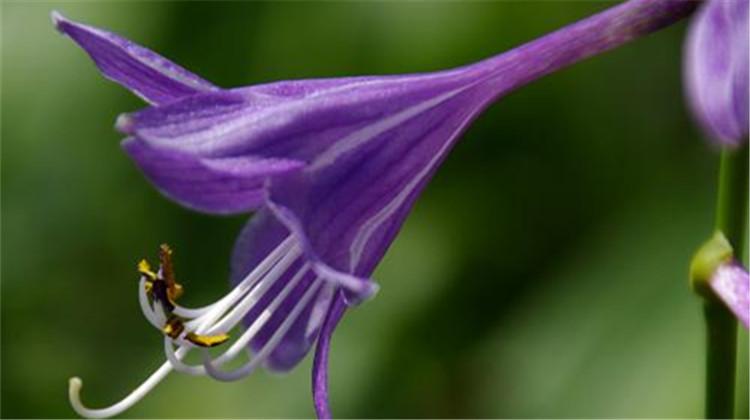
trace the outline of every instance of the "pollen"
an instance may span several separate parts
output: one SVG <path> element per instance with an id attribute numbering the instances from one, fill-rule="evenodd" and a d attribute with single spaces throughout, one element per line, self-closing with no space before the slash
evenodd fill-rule
<path id="1" fill-rule="evenodd" d="M 176 316 L 173 315 L 169 317 L 162 329 L 163 333 L 169 337 L 175 339 L 177 339 L 184 330 L 184 325 L 183 320 Z"/>
<path id="2" fill-rule="evenodd" d="M 138 264 L 137 267 L 138 272 L 143 275 L 147 277 L 152 281 L 156 280 L 157 276 L 152 270 L 150 265 L 147 260 L 143 259 L 141 259 Z"/>
<path id="3" fill-rule="evenodd" d="M 143 287 L 146 295 L 156 305 L 160 305 L 163 315 L 159 328 L 164 335 L 173 340 L 179 341 L 183 340 L 200 347 L 214 347 L 227 341 L 231 337 L 225 333 L 205 335 L 195 331 L 193 326 L 187 323 L 188 320 L 175 313 L 176 301 L 183 293 L 184 289 L 180 284 L 176 282 L 172 257 L 174 252 L 166 243 L 159 246 L 159 259 L 160 265 L 158 271 L 154 273 L 146 259 L 141 260 L 138 265 L 138 270 L 144 277 Z"/>
<path id="4" fill-rule="evenodd" d="M 210 336 L 205 335 L 201 335 L 191 332 L 186 335 L 186 339 L 192 343 L 198 346 L 203 347 L 212 347 L 220 345 L 227 341 L 231 337 L 227 334 L 222 334 Z"/>

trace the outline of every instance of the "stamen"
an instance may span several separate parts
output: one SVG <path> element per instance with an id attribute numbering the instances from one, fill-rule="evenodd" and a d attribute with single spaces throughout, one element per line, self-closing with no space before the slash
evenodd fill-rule
<path id="1" fill-rule="evenodd" d="M 169 317 L 165 314 L 163 306 L 158 304 L 153 306 L 154 314 L 159 326 L 157 327 L 160 331 L 162 328 L 166 323 Z"/>
<path id="2" fill-rule="evenodd" d="M 160 247 L 159 257 L 161 266 L 161 273 L 167 287 L 167 296 L 171 303 L 174 303 L 183 293 L 183 289 L 182 285 L 178 284 L 175 279 L 172 258 L 173 250 L 166 244 L 162 244 Z"/>
<path id="3" fill-rule="evenodd" d="M 163 323 L 159 323 L 154 310 L 148 300 L 147 291 L 147 287 L 149 280 L 147 280 L 146 276 L 142 276 L 138 286 L 139 290 L 139 302 L 143 313 L 146 318 L 155 328 L 160 329 L 162 328 Z"/>
<path id="4" fill-rule="evenodd" d="M 175 305 L 169 293 L 172 289 L 172 297 L 177 297 L 182 291 L 182 287 L 177 284 L 174 278 L 174 271 L 171 256 L 173 251 L 166 245 L 161 245 L 160 250 L 161 267 L 151 283 L 151 295 L 154 301 L 154 305 L 166 319 L 166 323 L 161 326 L 154 325 L 174 341 L 183 336 L 183 332 L 187 329 L 188 333 L 184 335 L 188 342 L 200 346 L 209 347 L 217 345 L 227 340 L 228 336 L 224 333 L 215 335 L 202 335 L 193 331 L 196 323 L 208 325 L 225 312 L 241 297 L 247 284 L 246 280 L 252 277 L 259 280 L 271 264 L 261 264 L 241 282 L 240 288 L 234 290 L 226 297 L 215 304 L 209 306 L 207 311 L 201 310 L 205 315 L 186 323 L 184 319 L 174 313 Z M 151 306 L 148 301 L 148 295 L 146 283 L 139 292 L 142 310 L 151 323 L 155 324 L 161 317 L 156 315 L 157 309 L 151 310 Z M 277 256 L 281 256 L 281 262 L 273 267 L 273 273 L 278 273 L 280 266 L 286 267 L 292 263 L 299 251 L 293 248 L 287 254 L 272 252 L 273 256 L 270 263 L 276 262 Z M 139 267 L 146 273 L 153 273 L 145 260 Z M 292 242 L 284 241 L 282 249 L 286 248 Z"/>
<path id="5" fill-rule="evenodd" d="M 118 402 L 108 407 L 99 409 L 94 409 L 86 407 L 81 401 L 80 394 L 82 386 L 81 378 L 75 377 L 69 379 L 69 399 L 72 407 L 80 416 L 88 418 L 106 418 L 115 416 L 123 412 L 131 407 L 146 395 L 163 379 L 171 372 L 172 366 L 170 362 L 165 362 L 147 379 L 127 396 Z M 175 353 L 176 359 L 181 359 L 187 352 L 187 348 L 180 348 Z"/>
<path id="6" fill-rule="evenodd" d="M 165 352 L 168 360 L 155 371 L 140 385 L 123 399 L 107 408 L 94 409 L 84 406 L 80 397 L 83 382 L 77 377 L 69 379 L 69 397 L 71 405 L 80 416 L 92 418 L 103 418 L 115 416 L 130 408 L 152 390 L 173 368 L 193 374 L 206 374 L 206 364 L 199 366 L 188 366 L 181 361 L 192 345 L 207 347 L 218 345 L 229 339 L 225 333 L 217 334 L 212 333 L 227 329 L 231 330 L 259 300 L 259 296 L 266 292 L 300 256 L 301 250 L 291 236 L 282 242 L 231 291 L 216 303 L 200 308 L 188 308 L 177 306 L 174 302 L 184 291 L 176 281 L 171 257 L 173 252 L 164 244 L 160 249 L 160 271 L 155 273 L 146 260 L 139 261 L 138 268 L 141 277 L 138 287 L 139 302 L 144 315 L 149 322 L 165 334 Z M 219 372 L 218 367 L 236 356 L 268 321 L 273 313 L 309 270 L 309 266 L 305 264 L 244 333 L 223 355 L 216 359 L 218 368 L 208 360 L 209 374 L 213 369 L 215 376 L 230 375 L 234 373 Z M 301 311 L 319 288 L 318 279 L 315 279 L 301 301 L 295 307 L 259 354 L 260 359 L 265 358 L 288 330 Z M 251 368 L 240 376 L 245 376 L 260 360 L 251 360 Z M 172 342 L 182 342 L 176 351 Z M 189 322 L 184 319 L 193 317 Z"/>
<path id="7" fill-rule="evenodd" d="M 248 308 L 254 304 L 257 300 L 257 296 L 262 293 L 276 281 L 296 260 L 301 253 L 301 249 L 297 246 L 292 248 L 287 254 L 264 275 L 259 273 L 257 279 L 252 280 L 252 286 L 258 285 L 259 286 L 250 290 L 250 286 L 241 288 L 247 290 L 242 290 L 238 292 L 237 296 L 220 305 L 216 305 L 208 314 L 204 315 L 206 320 L 201 317 L 188 322 L 186 326 L 189 330 L 193 330 L 205 321 L 208 324 L 212 323 L 226 312 L 230 310 L 231 306 L 241 299 L 243 294 L 249 291 L 246 297 L 243 301 Z M 215 328 L 211 328 L 207 333 L 214 334 L 219 330 Z M 239 285 L 232 291 L 240 289 Z"/>
<path id="8" fill-rule="evenodd" d="M 305 334 L 308 335 L 312 334 L 315 329 L 321 326 L 324 319 L 327 314 L 336 289 L 337 290 L 335 286 L 329 283 L 325 285 L 312 308 L 308 319 L 308 323 L 305 330 Z"/>
<path id="9" fill-rule="evenodd" d="M 227 341 L 230 337 L 226 334 L 212 335 L 201 335 L 190 332 L 186 334 L 186 339 L 192 343 L 198 346 L 207 348 L 216 346 L 222 344 Z"/>
<path id="10" fill-rule="evenodd" d="M 224 331 L 228 331 L 235 327 L 260 299 L 275 283 L 279 278 L 285 274 L 290 263 L 286 265 L 278 264 L 261 282 L 257 287 L 247 294 L 245 298 L 219 321 L 208 329 L 208 334 L 213 334 Z M 272 312 L 280 302 L 276 302 L 279 298 L 283 298 L 290 292 L 292 287 L 301 279 L 308 270 L 308 265 L 304 264 L 269 306 L 269 308 Z"/>
<path id="11" fill-rule="evenodd" d="M 173 339 L 177 339 L 181 335 L 185 328 L 183 323 L 181 319 L 174 315 L 171 315 L 167 320 L 162 330 L 165 335 Z"/>
<path id="12" fill-rule="evenodd" d="M 376 294 L 380 287 L 375 283 L 371 281 L 365 281 L 355 276 L 345 273 L 336 271 L 329 267 L 322 264 L 315 265 L 315 271 L 318 276 L 332 284 L 346 288 L 358 295 L 360 299 L 365 299 L 370 298 Z"/>
<path id="13" fill-rule="evenodd" d="M 233 371 L 225 372 L 220 370 L 221 364 L 217 366 L 213 364 L 207 351 L 203 351 L 204 366 L 208 375 L 218 380 L 225 381 L 234 381 L 246 376 L 254 370 L 276 347 L 290 329 L 310 300 L 320 288 L 322 284 L 317 277 L 299 302 L 295 306 L 291 312 L 275 332 L 263 348 L 251 360 L 241 367 Z"/>
<path id="14" fill-rule="evenodd" d="M 188 308 L 176 305 L 173 312 L 177 315 L 189 318 L 198 318 L 217 306 L 226 305 L 231 305 L 239 295 L 243 294 L 265 275 L 280 259 L 286 255 L 295 244 L 291 235 L 283 241 L 240 282 L 227 294 L 222 298 L 213 304 L 198 308 Z"/>
<path id="15" fill-rule="evenodd" d="M 299 283 L 309 269 L 309 264 L 305 264 L 274 299 L 269 305 L 253 322 L 240 337 L 236 342 L 234 342 L 226 352 L 213 361 L 219 365 L 223 364 L 237 356 L 237 354 L 247 347 L 250 341 L 265 324 L 270 318 L 273 313 L 289 294 Z M 205 367 L 201 365 L 188 365 L 181 361 L 176 359 L 173 354 L 174 350 L 171 340 L 165 336 L 165 353 L 168 360 L 173 363 L 174 368 L 179 372 L 195 375 L 206 375 Z M 244 316 L 247 311 L 238 316 L 231 325 L 230 329 L 234 327 Z M 210 323 L 204 323 L 196 331 L 202 331 L 208 328 Z M 226 317 L 222 322 L 226 322 Z"/>
<path id="16" fill-rule="evenodd" d="M 230 347 L 226 352 L 214 360 L 214 364 L 221 365 L 231 360 L 247 347 L 252 339 L 266 323 L 273 313 L 304 276 L 305 272 L 301 271 L 289 283 L 281 293 L 274 300 L 234 343 Z"/>
<path id="17" fill-rule="evenodd" d="M 229 335 L 225 334 L 213 335 L 203 335 L 188 331 L 184 336 L 187 341 L 201 347 L 212 347 L 221 344 L 229 339 Z M 180 339 L 185 331 L 184 319 L 172 314 L 167 320 L 162 330 L 162 331 L 166 336 L 174 341 Z"/>
<path id="18" fill-rule="evenodd" d="M 157 276 L 152 270 L 147 260 L 143 259 L 139 261 L 137 268 L 138 268 L 138 272 L 147 277 L 152 281 L 156 280 Z"/>

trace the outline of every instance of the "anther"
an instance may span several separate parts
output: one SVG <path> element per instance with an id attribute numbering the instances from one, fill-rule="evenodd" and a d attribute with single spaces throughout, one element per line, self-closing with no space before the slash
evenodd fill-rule
<path id="1" fill-rule="evenodd" d="M 203 347 L 212 347 L 220 345 L 227 341 L 231 337 L 227 334 L 210 335 L 201 335 L 190 332 L 185 336 L 185 339 L 198 346 Z"/>
<path id="2" fill-rule="evenodd" d="M 147 260 L 143 259 L 141 259 L 138 264 L 137 267 L 138 272 L 153 281 L 157 279 L 157 277 L 156 273 L 152 271 L 151 267 Z"/>
<path id="3" fill-rule="evenodd" d="M 183 320 L 178 317 L 172 314 L 167 320 L 162 330 L 164 334 L 173 339 L 177 339 L 184 330 Z"/>
<path id="4" fill-rule="evenodd" d="M 173 304 L 183 293 L 183 289 L 182 285 L 178 284 L 175 279 L 172 258 L 173 250 L 166 244 L 160 245 L 159 256 L 161 267 L 161 273 L 162 277 L 166 283 L 167 289 L 167 296 Z"/>
<path id="5" fill-rule="evenodd" d="M 166 244 L 161 244 L 159 250 L 160 266 L 158 272 L 154 273 L 146 260 L 141 260 L 138 266 L 139 272 L 146 277 L 143 288 L 145 292 L 163 312 L 166 317 L 161 330 L 166 336 L 173 340 L 183 338 L 194 345 L 202 347 L 212 347 L 222 344 L 230 338 L 228 334 L 205 335 L 197 333 L 186 327 L 186 319 L 174 313 L 176 305 L 175 300 L 179 298 L 183 292 L 182 286 L 176 282 L 172 258 L 173 250 Z"/>
<path id="6" fill-rule="evenodd" d="M 227 334 L 205 335 L 197 334 L 193 332 L 187 332 L 184 338 L 191 343 L 201 347 L 213 347 L 221 344 L 227 341 L 231 337 Z M 178 340 L 185 330 L 184 320 L 176 315 L 171 315 L 167 320 L 162 330 L 165 335 L 174 340 Z"/>

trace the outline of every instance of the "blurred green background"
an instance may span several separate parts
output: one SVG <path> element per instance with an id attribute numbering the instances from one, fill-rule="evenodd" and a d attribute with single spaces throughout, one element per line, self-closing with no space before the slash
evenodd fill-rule
<path id="1" fill-rule="evenodd" d="M 375 275 L 383 287 L 377 298 L 348 313 L 334 337 L 330 373 L 333 412 L 340 417 L 697 417 L 702 415 L 703 329 L 699 300 L 687 289 L 686 268 L 692 252 L 711 232 L 718 153 L 705 143 L 686 113 L 681 90 L 681 48 L 685 25 L 680 24 L 544 79 L 501 100 L 474 124 L 428 187 Z M 192 213 L 167 201 L 151 188 L 120 150 L 113 124 L 117 114 L 144 106 L 139 99 L 101 77 L 85 54 L 51 27 L 49 12 L 56 8 L 69 17 L 116 31 L 161 53 L 219 85 L 229 87 L 283 79 L 429 71 L 468 63 L 507 49 L 611 5 L 603 2 L 423 2 L 425 3 L 168 2 L 2 3 L 2 417 L 70 417 L 66 379 L 76 374 L 84 379 L 83 400 L 91 406 L 105 406 L 122 397 L 163 361 L 161 338 L 142 318 L 137 302 L 135 262 L 144 255 L 154 259 L 159 242 L 171 243 L 176 250 L 176 266 L 190 304 L 205 304 L 225 292 L 231 246 L 246 216 L 221 218 Z M 236 384 L 174 374 L 126 415 L 130 417 L 311 417 L 310 356 L 289 375 L 259 372 Z"/>

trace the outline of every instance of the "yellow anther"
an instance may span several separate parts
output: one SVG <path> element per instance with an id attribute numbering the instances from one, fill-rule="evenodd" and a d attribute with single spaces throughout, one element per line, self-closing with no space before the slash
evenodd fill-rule
<path id="1" fill-rule="evenodd" d="M 188 332 L 185 336 L 186 340 L 200 347 L 213 347 L 221 344 L 227 341 L 230 337 L 226 334 L 212 335 L 210 336 L 197 334 L 193 332 Z M 183 319 L 175 315 L 171 315 L 167 320 L 162 330 L 165 335 L 173 339 L 177 339 L 184 332 L 185 328 Z"/>
<path id="2" fill-rule="evenodd" d="M 152 270 L 150 265 L 145 259 L 141 259 L 138 264 L 137 269 L 139 273 L 146 276 L 152 281 L 156 280 L 157 276 Z"/>
<path id="3" fill-rule="evenodd" d="M 169 337 L 174 339 L 178 338 L 180 334 L 184 331 L 184 327 L 183 320 L 176 316 L 171 316 L 166 322 L 162 329 L 163 333 Z"/>
<path id="4" fill-rule="evenodd" d="M 221 344 L 227 341 L 230 337 L 226 334 L 212 335 L 214 336 L 199 335 L 191 332 L 186 335 L 185 339 L 198 346 L 205 347 L 213 347 Z"/>
<path id="5" fill-rule="evenodd" d="M 172 313 L 175 305 L 174 301 L 182 295 L 183 287 L 175 279 L 172 257 L 174 251 L 166 244 L 161 244 L 159 250 L 159 257 L 160 265 L 158 274 L 154 273 L 146 260 L 141 260 L 138 265 L 138 271 L 149 278 L 145 283 L 145 289 L 148 294 L 156 293 L 151 297 L 159 301 L 165 311 L 169 315 L 161 331 L 171 339 L 178 339 L 185 331 L 184 319 Z M 212 347 L 222 344 L 230 338 L 228 334 L 208 335 L 202 335 L 191 332 L 187 332 L 183 337 L 188 341 L 198 346 L 205 347 Z"/>

